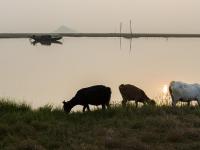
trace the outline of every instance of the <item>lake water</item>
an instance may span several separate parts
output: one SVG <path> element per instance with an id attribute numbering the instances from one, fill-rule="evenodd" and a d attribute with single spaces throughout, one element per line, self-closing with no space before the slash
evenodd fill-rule
<path id="1" fill-rule="evenodd" d="M 121 102 L 121 97 L 118 88 L 119 84 L 126 83 L 133 84 L 143 89 L 149 97 L 153 98 L 159 95 L 162 91 L 163 85 L 169 84 L 170 81 L 177 80 L 192 83 L 196 82 L 200 84 L 200 39 L 184 38 L 180 39 L 172 38 L 168 39 L 164 38 L 138 38 L 132 40 L 131 51 L 130 48 L 130 39 L 122 39 L 121 44 L 119 38 L 63 38 L 63 45 L 55 44 L 48 46 L 43 46 L 39 44 L 35 46 L 31 45 L 28 39 L 0 39 L 0 96 L 15 98 L 16 101 L 24 101 L 36 108 L 44 105 L 48 103 L 57 106 L 61 106 L 64 99 L 68 100 L 75 94 L 78 89 L 89 86 L 99 84 L 103 84 L 112 87 L 112 102 Z"/>

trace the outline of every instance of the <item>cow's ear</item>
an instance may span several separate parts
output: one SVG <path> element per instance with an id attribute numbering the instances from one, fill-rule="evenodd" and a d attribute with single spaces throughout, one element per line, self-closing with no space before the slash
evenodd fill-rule
<path id="1" fill-rule="evenodd" d="M 122 84 L 118 87 L 121 88 L 125 87 L 124 86 L 124 84 Z"/>
<path id="2" fill-rule="evenodd" d="M 65 103 L 65 99 L 62 103 L 64 104 Z"/>

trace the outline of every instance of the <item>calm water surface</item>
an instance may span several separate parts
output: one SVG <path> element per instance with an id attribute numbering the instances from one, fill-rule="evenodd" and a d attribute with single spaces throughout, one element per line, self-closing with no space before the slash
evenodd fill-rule
<path id="1" fill-rule="evenodd" d="M 104 84 L 112 88 L 112 101 L 121 102 L 121 97 L 118 90 L 118 86 L 123 83 L 128 83 L 133 84 L 143 89 L 150 97 L 154 98 L 162 92 L 163 85 L 168 84 L 172 80 L 178 80 L 191 83 L 196 82 L 200 83 L 200 39 L 183 39 L 147 38 L 132 39 L 132 47 L 130 52 L 130 40 L 126 39 L 122 39 L 120 49 L 120 42 L 119 38 L 66 38 L 62 39 L 63 45 L 56 44 L 49 46 L 42 46 L 39 44 L 35 46 L 31 45 L 27 39 L 1 39 L 0 42 L 0 96 L 14 98 L 18 101 L 24 101 L 36 108 L 37 107 L 47 104 L 47 103 L 61 106 L 61 102 L 65 99 L 68 100 L 75 94 L 78 89 L 92 85 L 99 84 Z"/>

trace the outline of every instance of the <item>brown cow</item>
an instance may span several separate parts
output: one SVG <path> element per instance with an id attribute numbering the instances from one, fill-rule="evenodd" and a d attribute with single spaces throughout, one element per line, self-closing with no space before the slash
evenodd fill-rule
<path id="1" fill-rule="evenodd" d="M 121 94 L 123 99 L 122 101 L 122 105 L 125 106 L 128 100 L 129 101 L 135 101 L 136 105 L 136 107 L 138 106 L 138 102 L 140 102 L 144 104 L 156 105 L 154 104 L 156 104 L 154 100 L 150 99 L 145 93 L 143 90 L 133 85 L 127 84 L 123 85 L 125 84 L 121 84 L 119 87 L 119 90 Z"/>

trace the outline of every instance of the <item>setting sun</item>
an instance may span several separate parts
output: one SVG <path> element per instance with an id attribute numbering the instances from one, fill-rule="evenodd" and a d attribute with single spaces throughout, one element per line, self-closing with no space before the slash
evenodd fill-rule
<path id="1" fill-rule="evenodd" d="M 162 89 L 163 94 L 167 94 L 168 90 L 168 85 L 164 85 Z"/>

